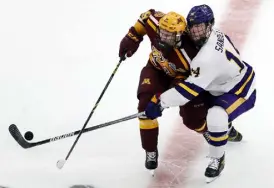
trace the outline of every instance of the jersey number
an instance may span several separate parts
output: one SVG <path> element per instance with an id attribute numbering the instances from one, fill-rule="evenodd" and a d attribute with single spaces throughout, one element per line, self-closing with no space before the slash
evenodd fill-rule
<path id="1" fill-rule="evenodd" d="M 245 67 L 243 63 L 232 53 L 230 51 L 226 50 L 225 52 L 226 56 L 229 61 L 233 60 L 239 67 L 240 68 L 239 72 L 241 72 L 244 68 Z"/>
<path id="2" fill-rule="evenodd" d="M 237 58 L 234 54 L 227 50 L 225 50 L 226 57 L 229 61 L 233 60 L 239 67 L 240 68 L 239 72 L 241 73 L 241 72 L 244 68 L 245 66 L 243 62 L 238 59 L 240 58 Z M 228 36 L 226 36 L 227 39 L 233 47 L 238 54 L 239 54 L 238 50 L 237 50 L 232 42 Z"/>

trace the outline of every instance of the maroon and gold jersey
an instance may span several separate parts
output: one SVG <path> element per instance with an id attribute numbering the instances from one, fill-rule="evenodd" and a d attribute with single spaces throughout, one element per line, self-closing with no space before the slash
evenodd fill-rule
<path id="1" fill-rule="evenodd" d="M 163 54 L 160 49 L 157 49 L 157 41 L 158 33 L 157 31 L 159 26 L 158 24 L 159 20 L 166 14 L 152 9 L 142 14 L 134 26 L 138 34 L 142 35 L 146 34 L 149 38 L 151 42 L 151 52 L 149 56 L 149 61 L 155 68 L 163 71 L 171 77 L 187 77 L 190 73 L 190 66 L 189 64 L 196 55 L 198 51 L 192 42 L 187 35 L 182 35 L 182 43 L 180 47 L 173 48 L 168 54 Z"/>

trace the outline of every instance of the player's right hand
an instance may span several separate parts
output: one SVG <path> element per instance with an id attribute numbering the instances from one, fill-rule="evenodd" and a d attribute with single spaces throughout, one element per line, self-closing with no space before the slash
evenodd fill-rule
<path id="1" fill-rule="evenodd" d="M 146 117 L 149 119 L 153 119 L 152 120 L 162 116 L 162 111 L 165 109 L 161 106 L 159 96 L 160 98 L 160 93 L 158 94 L 154 95 L 151 100 L 148 104 L 145 110 Z"/>
<path id="2" fill-rule="evenodd" d="M 141 41 L 143 40 L 143 36 L 139 35 L 136 31 L 134 27 L 131 27 L 129 30 L 129 31 L 125 37 L 124 37 L 120 43 L 119 56 L 123 61 L 126 57 L 131 57 L 137 50 Z"/>

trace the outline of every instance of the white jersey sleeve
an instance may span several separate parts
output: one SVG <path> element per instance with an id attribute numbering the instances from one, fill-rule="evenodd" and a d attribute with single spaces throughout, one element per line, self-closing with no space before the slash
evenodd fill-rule
<path id="1" fill-rule="evenodd" d="M 209 50 L 207 49 L 202 49 L 196 57 L 192 60 L 191 65 L 191 74 L 188 78 L 177 85 L 173 88 L 163 93 L 160 97 L 162 107 L 180 106 L 185 104 L 189 101 L 193 99 L 194 97 L 198 96 L 201 91 L 207 90 L 208 86 L 217 78 L 218 78 L 220 71 L 221 67 L 220 69 L 212 69 L 212 67 L 217 67 L 216 62 L 218 61 L 205 61 L 209 58 L 205 57 L 205 55 L 210 55 Z"/>

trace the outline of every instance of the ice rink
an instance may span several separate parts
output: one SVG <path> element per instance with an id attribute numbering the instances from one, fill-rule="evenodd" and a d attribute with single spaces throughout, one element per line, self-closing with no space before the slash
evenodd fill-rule
<path id="1" fill-rule="evenodd" d="M 11 188 L 69 188 L 75 185 L 88 185 L 92 188 L 235 188 L 274 187 L 274 167 L 273 157 L 274 129 L 272 120 L 274 88 L 272 47 L 274 43 L 273 30 L 274 0 L 175 0 L 171 1 L 155 0 L 146 1 L 106 0 L 97 1 L 85 0 L 50 0 L 46 1 L 28 0 L 0 0 L 0 7 L 0 158 L 0 186 Z M 226 166 L 220 178 L 210 184 L 205 183 L 204 173 L 207 163 L 207 146 L 201 136 L 185 128 L 178 114 L 178 108 L 167 109 L 159 120 L 160 126 L 159 146 L 160 162 L 155 178 L 151 177 L 144 167 L 145 154 L 141 147 L 138 121 L 135 119 L 83 134 L 62 171 L 56 168 L 57 159 L 65 158 L 76 137 L 69 138 L 29 149 L 22 149 L 9 134 L 8 126 L 13 123 L 19 127 L 22 133 L 31 130 L 34 134 L 33 142 L 81 129 L 96 101 L 119 60 L 118 55 L 120 41 L 138 18 L 141 13 L 151 8 L 165 12 L 176 11 L 185 16 L 192 6 L 204 3 L 210 5 L 215 13 L 216 26 L 227 32 L 240 50 L 245 61 L 255 68 L 257 80 L 257 102 L 255 108 L 235 121 L 234 125 L 245 136 L 240 144 L 228 144 L 226 155 Z M 137 53 L 122 63 L 90 121 L 88 127 L 137 113 L 137 101 L 136 94 L 140 71 L 147 61 L 150 50 L 149 40 L 146 36 Z"/>

